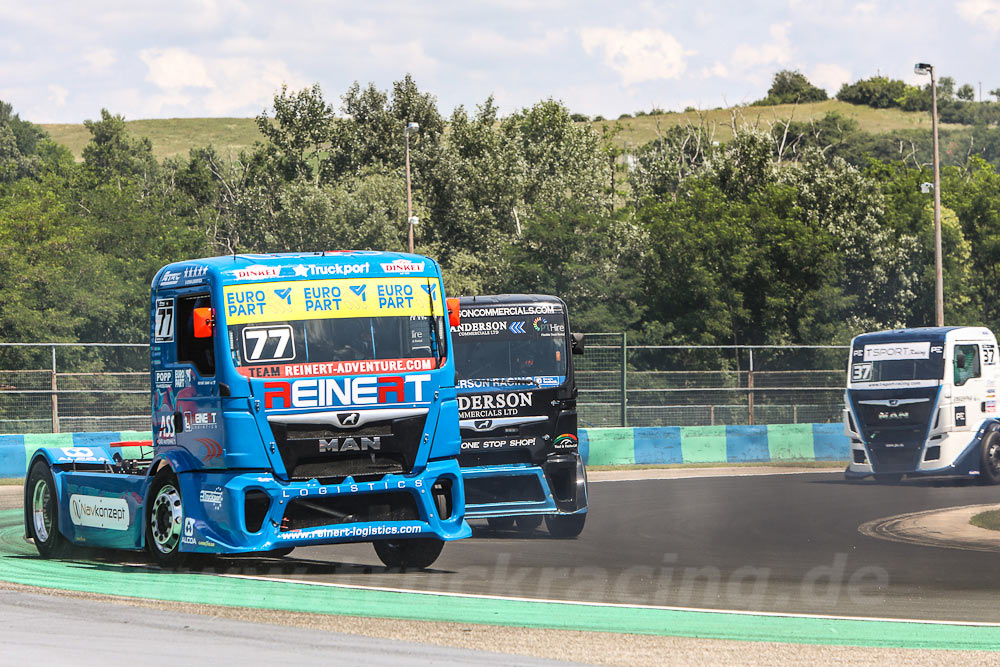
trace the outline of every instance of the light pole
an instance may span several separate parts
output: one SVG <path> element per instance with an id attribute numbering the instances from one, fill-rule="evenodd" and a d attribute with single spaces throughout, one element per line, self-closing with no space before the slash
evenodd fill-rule
<path id="1" fill-rule="evenodd" d="M 935 270 L 936 274 L 935 297 L 935 307 L 936 327 L 944 326 L 943 291 L 942 242 L 941 216 L 939 152 L 936 98 L 936 82 L 933 65 L 926 63 L 917 63 L 914 67 L 914 73 L 922 75 L 929 75 L 931 80 L 932 106 L 933 163 L 934 179 L 934 213 L 935 235 Z"/>
<path id="2" fill-rule="evenodd" d="M 408 248 L 411 255 L 414 251 L 414 226 L 418 221 L 412 214 L 411 178 L 410 171 L 409 146 L 409 137 L 412 132 L 416 132 L 419 128 L 419 124 L 415 122 L 408 122 L 404 131 L 406 148 L 405 153 L 406 186 L 407 190 L 407 208 L 408 230 Z"/>

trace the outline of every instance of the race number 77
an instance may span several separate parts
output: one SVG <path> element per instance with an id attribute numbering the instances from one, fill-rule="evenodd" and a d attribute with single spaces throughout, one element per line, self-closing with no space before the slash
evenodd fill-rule
<path id="1" fill-rule="evenodd" d="M 249 361 L 271 361 L 293 359 L 295 355 L 291 327 L 286 325 L 267 327 L 248 327 L 243 330 L 244 346 L 244 356 Z"/>
<path id="2" fill-rule="evenodd" d="M 154 323 L 154 342 L 173 342 L 174 316 L 174 302 L 170 297 L 165 299 L 157 299 L 156 303 Z"/>

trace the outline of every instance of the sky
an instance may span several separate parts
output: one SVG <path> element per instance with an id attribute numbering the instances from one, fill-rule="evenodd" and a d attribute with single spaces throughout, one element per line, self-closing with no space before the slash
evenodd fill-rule
<path id="1" fill-rule="evenodd" d="M 412 1 L 232 0 L 113 1 L 1 0 L 0 5 L 0 100 L 10 103 L 22 118 L 38 123 L 76 123 L 99 117 L 102 107 L 129 120 L 183 117 L 254 117 L 267 109 L 283 84 L 295 91 L 319 83 L 326 100 L 339 110 L 340 98 L 354 81 L 386 90 L 409 72 L 421 91 L 434 94 L 445 117 L 460 104 L 470 111 L 492 95 L 503 114 L 550 98 L 562 101 L 571 111 L 613 118 L 639 110 L 729 107 L 763 98 L 776 71 L 794 68 L 833 96 L 843 83 L 879 74 L 921 85 L 928 80 L 913 73 L 914 62 L 930 62 L 936 71 L 984 92 L 1000 88 L 1000 0 L 735 1 L 551 0 Z"/>

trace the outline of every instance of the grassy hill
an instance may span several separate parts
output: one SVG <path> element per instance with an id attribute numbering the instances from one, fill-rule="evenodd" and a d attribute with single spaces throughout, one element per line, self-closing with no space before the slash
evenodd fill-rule
<path id="1" fill-rule="evenodd" d="M 639 146 L 656 138 L 659 133 L 675 125 L 698 124 L 703 123 L 713 131 L 716 140 L 724 142 L 731 138 L 734 116 L 737 123 L 744 122 L 767 129 L 773 123 L 789 119 L 800 122 L 822 119 L 828 112 L 834 112 L 857 121 L 861 130 L 876 134 L 895 130 L 914 129 L 931 129 L 930 113 L 903 111 L 899 109 L 876 109 L 865 106 L 854 105 L 836 100 L 828 100 L 821 102 L 796 105 L 752 106 L 700 111 L 672 112 L 660 115 L 591 122 L 592 126 L 600 132 L 603 128 L 612 128 L 617 124 L 622 127 L 615 141 L 620 146 L 626 143 L 631 147 Z M 941 123 L 940 129 L 958 129 L 966 126 Z"/>
<path id="2" fill-rule="evenodd" d="M 908 112 L 897 109 L 874 109 L 833 100 L 816 103 L 762 107 L 740 107 L 702 111 L 674 112 L 659 115 L 591 122 L 595 129 L 622 127 L 616 138 L 616 144 L 635 147 L 656 138 L 658 133 L 674 125 L 703 123 L 714 129 L 715 140 L 726 141 L 730 138 L 733 117 L 766 128 L 769 124 L 790 118 L 797 121 L 818 120 L 832 110 L 857 121 L 861 130 L 878 133 L 901 129 L 930 129 L 930 115 L 923 112 Z M 202 118 L 180 119 L 129 120 L 126 124 L 132 134 L 150 138 L 156 158 L 186 156 L 190 148 L 212 145 L 223 155 L 235 154 L 262 139 L 253 118 Z M 91 136 L 83 124 L 42 124 L 43 128 L 58 142 L 67 145 L 78 159 Z M 942 129 L 963 127 L 958 125 L 941 124 Z"/>
<path id="3" fill-rule="evenodd" d="M 126 125 L 130 133 L 136 136 L 149 138 L 152 144 L 154 155 L 160 160 L 166 157 L 179 156 L 186 157 L 191 148 L 212 145 L 224 157 L 231 151 L 235 156 L 241 150 L 251 148 L 255 141 L 262 140 L 254 118 L 174 118 L 127 121 Z M 83 148 L 89 142 L 91 134 L 82 124 L 43 124 L 39 125 L 57 142 L 66 145 L 77 158 L 81 158 Z"/>

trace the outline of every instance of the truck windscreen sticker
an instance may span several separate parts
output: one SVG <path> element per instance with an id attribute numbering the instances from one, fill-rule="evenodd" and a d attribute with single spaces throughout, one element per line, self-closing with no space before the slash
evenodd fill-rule
<path id="1" fill-rule="evenodd" d="M 154 323 L 154 343 L 166 343 L 173 342 L 174 338 L 174 298 L 161 298 L 156 300 Z"/>
<path id="2" fill-rule="evenodd" d="M 930 341 L 922 342 L 890 343 L 865 345 L 863 361 L 909 360 L 930 359 Z"/>
<path id="3" fill-rule="evenodd" d="M 441 316 L 445 313 L 437 280 L 424 277 L 370 278 L 291 281 L 227 286 L 222 290 L 227 321 L 229 325 L 299 320 L 390 316 Z"/>

